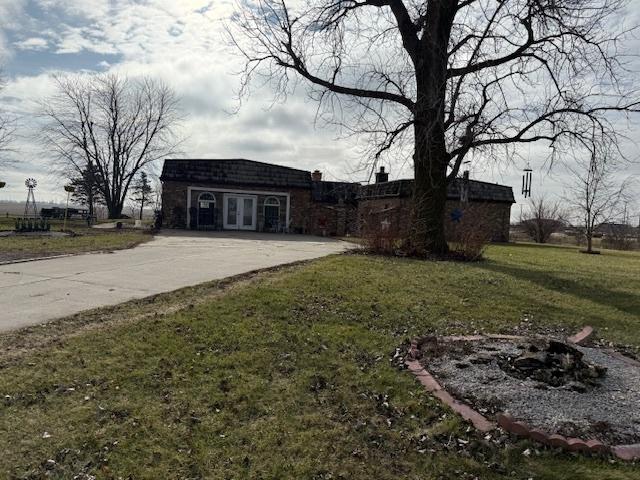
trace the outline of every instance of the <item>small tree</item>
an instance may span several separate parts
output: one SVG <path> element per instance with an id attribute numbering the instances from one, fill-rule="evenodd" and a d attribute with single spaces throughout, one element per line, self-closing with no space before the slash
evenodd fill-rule
<path id="1" fill-rule="evenodd" d="M 153 189 L 150 183 L 146 172 L 142 171 L 135 181 L 132 187 L 132 194 L 131 199 L 134 203 L 134 204 L 139 206 L 140 210 L 139 217 L 142 221 L 144 206 L 151 202 L 153 194 Z"/>
<path id="2" fill-rule="evenodd" d="M 563 227 L 564 223 L 562 218 L 563 216 L 559 202 L 552 202 L 540 196 L 539 198 L 530 200 L 527 213 L 525 213 L 521 219 L 521 223 L 527 234 L 537 243 L 546 243 L 553 233 L 557 232 Z"/>
<path id="3" fill-rule="evenodd" d="M 75 190 L 71 197 L 74 202 L 87 206 L 89 213 L 89 217 L 92 218 L 95 216 L 95 205 L 104 203 L 99 186 L 100 182 L 95 173 L 88 168 L 87 168 L 71 179 L 70 184 L 75 187 Z"/>
<path id="4" fill-rule="evenodd" d="M 147 77 L 133 80 L 113 74 L 103 75 L 55 76 L 57 93 L 43 103 L 42 108 L 47 121 L 44 130 L 44 142 L 57 156 L 62 172 L 74 171 L 80 174 L 87 169 L 94 172 L 110 218 L 120 218 L 132 182 L 139 172 L 153 163 L 174 153 L 178 143 L 174 133 L 180 120 L 178 112 L 178 101 L 173 91 L 166 85 Z"/>
<path id="5" fill-rule="evenodd" d="M 615 159 L 609 146 L 595 146 L 587 157 L 577 158 L 574 166 L 569 169 L 575 179 L 568 186 L 568 200 L 573 207 L 579 219 L 579 224 L 586 239 L 587 247 L 586 253 L 593 253 L 593 238 L 596 227 L 602 223 L 610 221 L 620 214 L 629 184 L 629 180 L 620 181 L 615 177 L 616 169 Z"/>

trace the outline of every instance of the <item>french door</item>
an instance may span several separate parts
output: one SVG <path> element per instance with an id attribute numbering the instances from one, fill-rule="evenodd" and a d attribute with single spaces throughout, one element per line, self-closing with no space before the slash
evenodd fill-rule
<path id="1" fill-rule="evenodd" d="M 257 196 L 248 195 L 224 194 L 224 221 L 223 225 L 225 229 L 234 230 L 256 230 L 257 208 Z"/>

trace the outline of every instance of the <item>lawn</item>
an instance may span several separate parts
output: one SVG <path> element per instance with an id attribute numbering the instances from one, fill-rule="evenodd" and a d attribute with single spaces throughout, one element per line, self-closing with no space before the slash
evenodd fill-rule
<path id="1" fill-rule="evenodd" d="M 0 237 L 0 261 L 7 261 L 65 254 L 82 253 L 96 251 L 110 251 L 130 248 L 151 239 L 151 235 L 141 231 L 127 230 L 118 231 L 112 230 L 89 229 L 84 221 L 74 220 L 67 223 L 67 230 L 73 230 L 76 235 L 71 237 L 25 236 Z M 0 218 L 0 231 L 14 229 L 14 221 L 10 218 Z M 62 227 L 62 221 L 54 220 L 51 225 L 51 231 L 60 231 Z"/>
<path id="2" fill-rule="evenodd" d="M 569 247 L 491 246 L 483 263 L 466 264 L 348 255 L 332 257 L 263 274 L 230 287 L 222 281 L 87 314 L 0 340 L 0 433 L 0 478 L 197 479 L 483 479 L 639 479 L 639 467 L 598 458 L 587 458 L 541 449 L 523 440 L 499 447 L 476 433 L 421 389 L 411 374 L 398 369 L 391 360 L 397 347 L 413 336 L 430 332 L 573 330 L 592 323 L 605 340 L 640 346 L 640 254 L 606 252 L 599 256 L 584 256 Z M 35 348 L 27 348 L 29 335 L 43 336 L 43 329 L 49 336 Z M 82 325 L 80 334 L 71 334 L 74 324 Z M 19 352 L 5 355 L 13 343 Z"/>

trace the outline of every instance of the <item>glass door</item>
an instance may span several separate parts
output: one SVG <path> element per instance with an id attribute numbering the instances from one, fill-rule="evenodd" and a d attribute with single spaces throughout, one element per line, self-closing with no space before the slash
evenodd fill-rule
<path id="1" fill-rule="evenodd" d="M 256 230 L 257 204 L 257 198 L 253 196 L 230 194 L 226 194 L 224 198 L 224 228 L 232 230 Z"/>
<path id="2" fill-rule="evenodd" d="M 244 197 L 242 200 L 242 214 L 241 216 L 242 220 L 241 229 L 248 230 L 255 230 L 256 226 L 256 199 L 252 197 Z"/>

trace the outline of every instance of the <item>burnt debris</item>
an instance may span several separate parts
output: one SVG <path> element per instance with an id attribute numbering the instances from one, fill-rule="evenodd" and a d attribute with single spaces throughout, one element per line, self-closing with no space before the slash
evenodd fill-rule
<path id="1" fill-rule="evenodd" d="M 583 358 L 583 353 L 575 347 L 563 342 L 552 340 L 542 347 L 533 344 L 525 348 L 526 352 L 518 356 L 498 355 L 497 362 L 501 369 L 511 376 L 522 379 L 531 379 L 552 387 L 564 387 L 581 392 L 597 385 L 599 380 L 606 374 L 606 368 L 586 362 Z"/>

